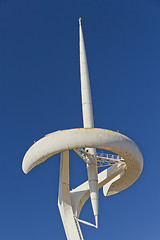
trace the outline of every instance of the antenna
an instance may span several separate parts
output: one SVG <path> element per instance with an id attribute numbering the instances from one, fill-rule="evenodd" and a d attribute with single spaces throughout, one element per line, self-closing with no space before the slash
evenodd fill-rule
<path id="1" fill-rule="evenodd" d="M 93 112 L 92 105 L 92 101 L 91 94 L 89 77 L 87 61 L 86 53 L 85 48 L 83 35 L 81 23 L 81 17 L 79 20 L 79 35 L 80 41 L 79 39 L 80 45 L 80 66 L 81 86 L 82 105 L 83 119 L 83 124 L 84 128 L 94 128 Z M 88 182 L 89 180 L 90 195 L 92 207 L 95 218 L 96 227 L 98 227 L 98 175 L 97 168 L 96 149 L 94 148 L 88 148 L 87 151 L 93 154 L 89 157 L 90 163 L 91 164 L 87 164 Z"/>
<path id="2" fill-rule="evenodd" d="M 83 124 L 84 128 L 94 128 L 93 112 L 92 107 L 92 102 L 90 86 L 89 76 L 87 60 L 85 48 L 83 33 L 82 31 L 81 18 L 79 20 L 79 37 L 80 55 L 80 67 L 81 85 L 81 92 L 82 102 L 83 120 Z"/>
<path id="3" fill-rule="evenodd" d="M 32 169 L 36 166 L 45 161 L 50 157 L 61 152 L 60 167 L 58 205 L 65 231 L 68 240 L 84 240 L 80 226 L 80 223 L 86 224 L 93 227 L 98 227 L 98 190 L 103 187 L 104 196 L 113 195 L 127 188 L 135 182 L 142 172 L 143 166 L 143 156 L 137 145 L 129 138 L 121 133 L 99 128 L 94 128 L 93 112 L 87 60 L 81 22 L 81 18 L 79 18 L 80 53 L 80 65 L 81 87 L 82 101 L 83 123 L 83 128 L 63 130 L 48 134 L 43 138 L 33 144 L 26 153 L 23 159 L 22 166 L 23 171 L 27 174 Z M 72 190 L 70 190 L 69 177 L 69 150 L 74 150 L 82 160 L 86 162 L 88 177 L 86 181 Z M 94 216 L 95 218 L 95 225 L 79 218 L 83 206 L 89 197 L 90 198 Z M 113 153 L 105 156 L 98 156 L 95 149 L 101 149 L 109 151 Z M 98 173 L 97 168 L 100 167 L 106 167 L 102 172 Z"/>

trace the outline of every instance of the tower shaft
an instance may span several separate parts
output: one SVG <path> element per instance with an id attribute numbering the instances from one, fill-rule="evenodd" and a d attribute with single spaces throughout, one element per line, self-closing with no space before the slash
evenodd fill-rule
<path id="1" fill-rule="evenodd" d="M 81 83 L 81 90 L 82 102 L 83 120 L 83 124 L 84 128 L 94 128 L 93 112 L 92 107 L 92 101 L 91 94 L 89 77 L 87 61 L 86 53 L 85 48 L 83 35 L 81 23 L 81 18 L 79 21 L 79 29 L 80 43 L 79 41 L 80 47 L 80 65 Z"/>
<path id="2" fill-rule="evenodd" d="M 81 23 L 81 19 L 79 19 L 79 27 L 80 47 L 80 65 L 81 85 L 82 106 L 83 118 L 83 124 L 84 128 L 94 128 L 93 111 L 92 106 L 92 102 L 89 77 L 88 69 L 87 60 L 84 41 Z M 90 164 L 87 164 L 88 182 L 89 180 L 90 195 L 93 212 L 93 213 L 95 217 L 96 227 L 98 227 L 98 180 L 97 163 L 96 158 L 94 155 L 96 155 L 96 149 L 92 148 L 88 148 L 90 149 L 86 149 L 92 154 L 92 157 L 90 159 Z"/>

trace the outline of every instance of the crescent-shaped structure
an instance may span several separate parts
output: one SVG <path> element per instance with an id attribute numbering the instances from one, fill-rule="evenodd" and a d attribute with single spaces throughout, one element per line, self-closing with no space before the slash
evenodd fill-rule
<path id="1" fill-rule="evenodd" d="M 58 153 L 61 153 L 58 205 L 63 223 L 66 234 L 68 240 L 82 240 L 83 236 L 80 227 L 79 222 L 98 228 L 98 203 L 99 199 L 98 194 L 98 190 L 103 187 L 104 196 L 107 196 L 115 194 L 127 188 L 135 182 L 142 172 L 143 166 L 143 158 L 140 150 L 136 144 L 131 139 L 124 135 L 110 130 L 95 128 L 94 127 L 91 94 L 90 87 L 88 69 L 83 36 L 81 23 L 81 19 L 79 19 L 80 39 L 80 59 L 81 81 L 83 120 L 84 128 L 80 128 L 58 131 L 47 135 L 32 145 L 25 155 L 23 160 L 22 167 L 23 171 L 27 174 L 32 168 L 45 161 L 50 157 Z M 69 150 L 74 150 L 86 163 L 88 175 L 88 180 L 74 189 L 70 191 L 69 178 Z M 80 219 L 79 218 L 80 213 L 83 206 L 90 196 L 94 217 L 95 215 L 95 225 Z M 98 156 L 95 149 L 102 149 L 111 152 L 103 156 Z M 98 167 L 105 167 L 106 169 L 100 173 L 98 173 Z"/>

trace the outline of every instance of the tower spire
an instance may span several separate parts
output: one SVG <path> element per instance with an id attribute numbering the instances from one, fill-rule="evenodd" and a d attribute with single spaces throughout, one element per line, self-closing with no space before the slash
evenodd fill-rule
<path id="1" fill-rule="evenodd" d="M 81 18 L 79 18 L 79 27 L 80 47 L 80 64 L 81 84 L 82 105 L 83 117 L 83 124 L 84 128 L 94 128 L 93 112 L 92 107 L 92 102 L 89 77 L 88 69 L 87 60 L 84 41 L 81 23 Z M 96 227 L 98 227 L 98 201 L 99 203 L 98 196 L 98 175 L 97 168 L 96 149 L 94 148 L 89 148 L 88 151 L 92 154 L 89 160 L 90 160 L 90 164 L 87 164 L 88 181 L 89 185 L 91 202 L 93 211 L 95 218 Z"/>
<path id="2" fill-rule="evenodd" d="M 87 60 L 85 48 L 83 35 L 81 23 L 81 18 L 79 18 L 79 35 L 80 39 L 79 43 L 80 45 L 80 65 L 81 83 L 81 88 L 82 102 L 83 120 L 83 124 L 84 128 L 93 128 L 94 126 L 93 114 L 92 105 L 92 101 L 91 94 L 89 77 Z"/>

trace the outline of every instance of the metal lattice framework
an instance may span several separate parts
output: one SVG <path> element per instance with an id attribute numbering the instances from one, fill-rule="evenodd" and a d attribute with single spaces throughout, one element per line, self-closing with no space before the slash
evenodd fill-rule
<path id="1" fill-rule="evenodd" d="M 88 164 L 92 164 L 92 160 L 95 156 L 96 160 L 96 163 L 94 164 L 98 166 L 96 167 L 108 167 L 113 165 L 114 164 L 119 164 L 124 163 L 124 160 L 121 156 L 113 154 L 104 154 L 107 156 L 103 157 L 105 156 L 99 156 L 96 154 L 92 154 L 86 150 L 85 150 L 81 148 L 79 149 L 74 149 L 75 152 Z"/>

